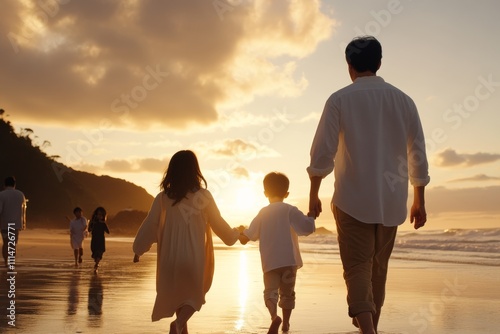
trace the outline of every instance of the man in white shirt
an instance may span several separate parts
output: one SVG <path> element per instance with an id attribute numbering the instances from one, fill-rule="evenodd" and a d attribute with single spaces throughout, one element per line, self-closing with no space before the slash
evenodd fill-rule
<path id="1" fill-rule="evenodd" d="M 11 176 L 6 178 L 4 182 L 5 188 L 4 190 L 0 192 L 0 226 L 3 242 L 2 253 L 6 267 L 11 260 L 15 262 L 16 249 L 19 235 L 19 230 L 25 229 L 26 221 L 26 200 L 24 195 L 20 190 L 15 189 L 16 181 L 14 177 Z"/>
<path id="2" fill-rule="evenodd" d="M 346 282 L 349 313 L 355 325 L 365 334 L 376 333 L 384 298 L 388 263 L 393 247 L 398 226 L 406 220 L 407 210 L 408 180 L 414 188 L 414 198 L 409 217 L 416 230 L 425 225 L 426 217 L 424 198 L 424 188 L 429 182 L 424 136 L 417 109 L 412 99 L 395 87 L 387 83 L 376 74 L 381 65 L 382 51 L 381 45 L 373 36 L 354 38 L 345 49 L 349 73 L 353 83 L 332 94 L 327 101 L 312 144 L 310 165 L 307 169 L 311 182 L 309 210 L 312 215 L 317 217 L 323 209 L 318 194 L 322 179 L 335 170 L 335 189 L 331 205 L 336 221 L 340 253 L 344 269 L 344 277 Z"/>

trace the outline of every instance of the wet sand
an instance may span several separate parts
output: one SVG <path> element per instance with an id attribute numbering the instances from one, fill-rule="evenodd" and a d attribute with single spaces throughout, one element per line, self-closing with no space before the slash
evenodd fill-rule
<path id="1" fill-rule="evenodd" d="M 22 232 L 14 274 L 4 268 L 0 270 L 1 306 L 0 333 L 167 333 L 171 318 L 151 323 L 151 312 L 155 296 L 155 272 L 156 258 L 154 250 L 142 257 L 141 262 L 134 264 L 130 238 L 107 238 L 107 250 L 97 276 L 93 271 L 93 263 L 90 257 L 90 239 L 85 240 L 84 262 L 75 269 L 67 233 L 60 231 L 27 230 Z M 496 315 L 500 314 L 500 273 L 498 267 L 392 260 L 387 295 L 380 326 L 380 334 L 427 333 L 496 333 L 500 325 L 500 320 Z M 263 283 L 258 248 L 254 245 L 216 248 L 216 264 L 214 282 L 203 307 L 189 322 L 189 333 L 266 333 L 270 320 L 262 300 Z M 296 309 L 292 313 L 290 334 L 317 333 L 357 333 L 346 314 L 345 289 L 338 254 L 303 253 L 304 267 L 298 272 Z"/>

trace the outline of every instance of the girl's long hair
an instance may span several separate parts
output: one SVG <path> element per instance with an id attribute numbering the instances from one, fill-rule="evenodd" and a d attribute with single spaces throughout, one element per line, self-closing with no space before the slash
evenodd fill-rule
<path id="1" fill-rule="evenodd" d="M 97 207 L 94 211 L 91 218 L 91 221 L 97 221 L 97 214 L 100 213 L 103 215 L 104 222 L 106 219 L 107 213 L 105 209 L 102 207 Z"/>
<path id="2" fill-rule="evenodd" d="M 184 199 L 189 192 L 194 192 L 201 189 L 203 181 L 205 189 L 207 187 L 207 183 L 200 170 L 196 155 L 191 150 L 183 150 L 174 154 L 171 159 L 160 186 L 160 188 L 169 198 L 174 200 L 173 206 Z"/>

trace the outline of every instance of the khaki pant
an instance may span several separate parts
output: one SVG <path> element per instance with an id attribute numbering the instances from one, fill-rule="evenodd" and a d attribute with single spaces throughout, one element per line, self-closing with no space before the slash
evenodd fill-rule
<path id="1" fill-rule="evenodd" d="M 382 308 L 385 297 L 385 289 L 389 259 L 393 248 L 396 235 L 397 227 L 387 227 L 380 224 L 368 224 L 359 221 L 332 205 L 337 228 L 339 248 L 344 271 L 344 277 L 347 288 L 347 301 L 349 309 L 349 316 L 354 317 L 361 313 L 366 312 L 378 313 Z"/>
<path id="2" fill-rule="evenodd" d="M 279 302 L 279 306 L 284 309 L 295 309 L 295 293 L 294 289 L 296 280 L 297 267 L 293 266 L 294 267 L 284 267 L 275 269 L 268 272 L 264 273 L 264 284 L 265 288 L 264 293 L 264 299 L 266 303 L 269 300 L 276 304 Z"/>

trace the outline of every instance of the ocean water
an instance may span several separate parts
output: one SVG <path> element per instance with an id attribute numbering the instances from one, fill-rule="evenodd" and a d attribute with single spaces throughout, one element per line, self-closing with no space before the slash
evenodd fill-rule
<path id="1" fill-rule="evenodd" d="M 450 229 L 442 230 L 398 232 L 392 256 L 393 259 L 409 260 L 416 261 L 426 261 L 463 264 L 472 264 L 488 266 L 500 266 L 500 228 L 490 228 L 486 229 Z M 305 237 L 300 237 L 301 253 L 307 253 L 328 254 L 337 257 L 339 251 L 335 233 L 329 234 L 315 234 Z"/>

